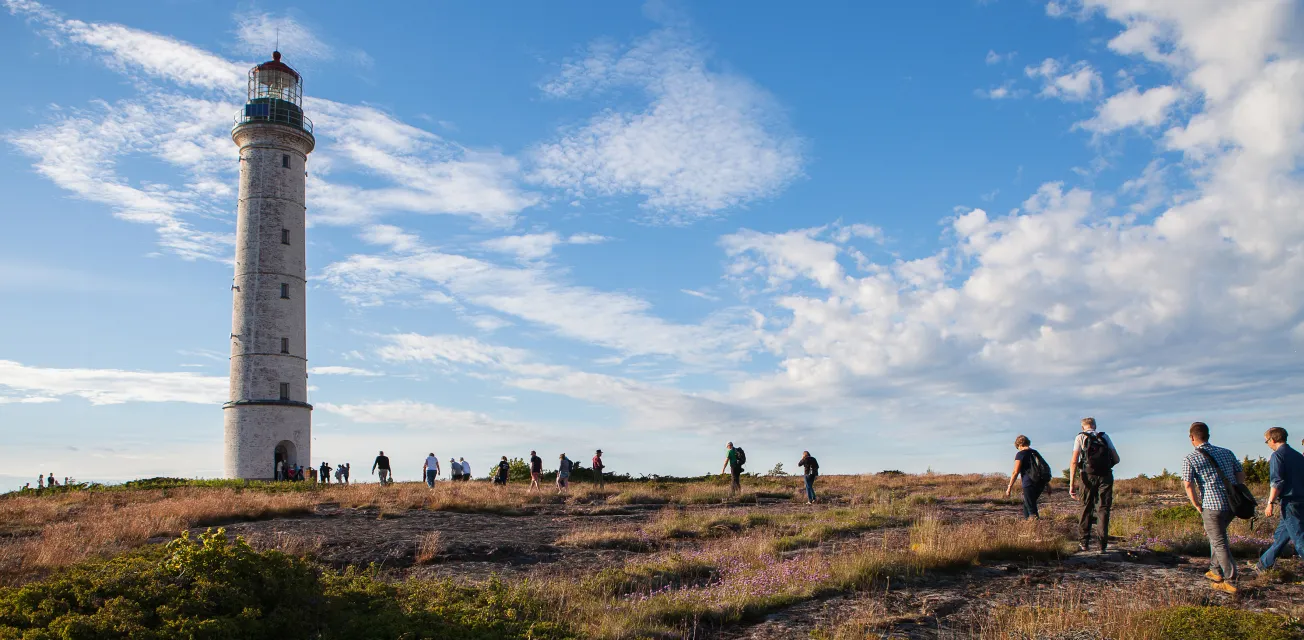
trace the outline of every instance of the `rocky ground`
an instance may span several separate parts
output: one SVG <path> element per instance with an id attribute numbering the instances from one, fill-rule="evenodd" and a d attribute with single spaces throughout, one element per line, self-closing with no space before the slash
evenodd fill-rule
<path id="1" fill-rule="evenodd" d="M 814 630 L 834 628 L 839 622 L 863 614 L 882 621 L 876 633 L 882 638 L 935 638 L 968 637 L 967 630 L 993 606 L 1022 603 L 1065 588 L 1144 594 L 1160 591 L 1185 598 L 1249 609 L 1289 612 L 1304 604 L 1304 582 L 1245 581 L 1246 587 L 1237 598 L 1211 591 L 1203 576 L 1208 559 L 1150 551 L 1128 540 L 1116 540 L 1110 551 L 1078 553 L 1050 562 L 990 564 L 958 573 L 927 574 L 887 585 L 880 592 L 836 596 L 808 601 L 774 612 L 761 621 L 698 633 L 694 636 L 760 640 L 809 637 Z M 410 576 L 480 580 L 496 575 L 512 579 L 540 572 L 552 575 L 589 572 L 623 563 L 635 551 L 582 549 L 558 543 L 560 538 L 578 528 L 624 527 L 651 519 L 662 505 L 620 507 L 560 505 L 526 507 L 511 515 L 414 510 L 399 514 L 322 504 L 310 515 L 226 525 L 228 532 L 245 536 L 257 545 L 313 552 L 320 561 L 338 567 L 376 565 L 395 578 Z M 1017 515 L 1018 507 L 1002 502 L 943 501 L 934 506 L 947 517 L 960 520 Z M 826 544 L 857 544 L 906 534 L 904 525 L 862 532 Z M 810 507 L 783 500 L 766 500 L 747 508 L 769 512 L 829 508 L 827 504 Z M 1078 506 L 1062 493 L 1049 497 L 1045 509 L 1069 512 Z M 737 509 L 738 505 L 707 505 L 681 508 L 712 510 Z M 1181 496 L 1150 497 L 1157 504 L 1181 503 Z"/>

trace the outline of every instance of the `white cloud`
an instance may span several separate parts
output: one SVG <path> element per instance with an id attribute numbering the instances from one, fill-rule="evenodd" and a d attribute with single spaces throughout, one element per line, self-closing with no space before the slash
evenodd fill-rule
<path id="1" fill-rule="evenodd" d="M 985 63 L 989 65 L 994 65 L 1002 62 L 1011 60 L 1015 57 L 1016 53 L 1012 51 L 1004 54 L 998 53 L 993 50 L 989 50 L 985 57 Z"/>
<path id="2" fill-rule="evenodd" d="M 228 377 L 216 377 L 184 372 L 148 372 L 111 369 L 68 369 L 35 367 L 8 360 L 0 360 L 0 386 L 22 392 L 40 394 L 36 400 L 19 400 L 29 402 L 50 402 L 54 396 L 70 395 L 84 398 L 96 405 L 118 404 L 128 402 L 181 402 L 218 405 L 225 401 L 229 390 Z"/>
<path id="3" fill-rule="evenodd" d="M 979 89 L 974 92 L 978 97 L 997 100 L 1016 98 L 1024 96 L 1027 92 L 1015 88 L 1015 83 L 1011 80 L 997 86 L 985 90 Z"/>
<path id="4" fill-rule="evenodd" d="M 703 47 L 678 28 L 662 28 L 623 50 L 608 44 L 594 45 L 586 58 L 565 64 L 560 73 L 541 88 L 553 97 L 574 97 L 625 87 L 641 89 L 651 100 L 643 112 L 604 110 L 576 129 L 565 131 L 559 140 L 536 148 L 534 178 L 544 185 L 566 189 L 577 195 L 639 195 L 657 219 L 684 222 L 775 194 L 802 173 L 802 142 L 788 133 L 781 109 L 768 93 L 743 76 L 714 70 Z"/>
<path id="5" fill-rule="evenodd" d="M 236 158 L 235 146 L 229 143 L 230 117 L 235 105 L 175 95 L 151 101 L 125 101 L 114 104 L 99 103 L 95 112 L 65 111 L 55 123 L 8 135 L 8 140 L 23 153 L 34 158 L 37 172 L 80 198 L 110 206 L 118 219 L 155 226 L 160 245 L 186 259 L 227 260 L 234 241 L 233 233 L 198 229 L 190 219 L 203 216 L 222 217 L 233 193 L 228 184 L 234 178 L 230 163 Z M 118 159 L 137 153 L 150 154 L 187 172 L 184 188 L 155 183 L 135 187 L 115 171 Z"/>
<path id="6" fill-rule="evenodd" d="M 1025 67 L 1025 74 L 1030 78 L 1042 80 L 1043 87 L 1038 96 L 1049 98 L 1057 98 L 1068 101 L 1081 101 L 1086 100 L 1098 94 L 1102 86 L 1101 76 L 1090 64 L 1084 61 L 1079 62 L 1065 70 L 1056 60 L 1048 58 L 1036 66 Z"/>
<path id="7" fill-rule="evenodd" d="M 1132 126 L 1154 127 L 1163 123 L 1169 107 L 1181 97 L 1179 90 L 1171 86 L 1159 86 L 1140 92 L 1134 86 L 1111 97 L 1100 106 L 1095 117 L 1075 125 L 1099 133 L 1110 133 Z"/>
<path id="8" fill-rule="evenodd" d="M 449 408 L 429 403 L 401 400 L 348 404 L 322 403 L 315 405 L 318 409 L 345 417 L 355 422 L 367 424 L 393 424 L 410 428 L 431 430 L 442 434 L 477 433 L 489 432 L 524 437 L 539 431 L 535 426 L 524 423 L 497 419 L 484 413 Z"/>
<path id="9" fill-rule="evenodd" d="M 316 366 L 308 369 L 309 375 L 340 375 L 370 377 L 383 376 L 384 374 L 376 371 L 346 366 Z"/>
<path id="10" fill-rule="evenodd" d="M 698 325 L 675 324 L 654 316 L 648 301 L 625 293 L 609 292 L 561 282 L 547 265 L 535 264 L 507 267 L 460 255 L 425 249 L 408 255 L 356 255 L 324 267 L 322 277 L 350 301 L 360 304 L 381 304 L 388 298 L 435 293 L 450 296 L 462 304 L 479 306 L 541 325 L 565 337 L 633 355 L 668 355 L 699 362 L 742 351 L 752 341 L 751 330 L 739 325 L 736 309 L 719 312 Z"/>
<path id="11" fill-rule="evenodd" d="M 291 17 L 286 16 L 276 17 L 266 13 L 258 13 L 238 12 L 235 17 L 237 21 L 237 35 L 240 53 L 253 56 L 260 59 L 270 59 L 271 52 L 279 46 L 279 50 L 294 58 L 313 58 L 327 60 L 333 58 L 333 51 L 309 30 Z"/>
<path id="12" fill-rule="evenodd" d="M 480 246 L 491 251 L 513 255 L 524 261 L 539 260 L 550 256 L 556 246 L 566 244 L 596 244 L 608 240 L 604 236 L 588 233 L 574 234 L 566 238 L 555 232 L 540 233 L 500 237 L 481 242 Z"/>
<path id="13" fill-rule="evenodd" d="M 715 301 L 720 298 L 700 291 L 688 289 L 680 289 L 681 293 L 706 300 Z"/>
<path id="14" fill-rule="evenodd" d="M 4 0 L 4 5 L 13 15 L 24 16 L 45 27 L 44 33 L 57 45 L 71 43 L 85 46 L 102 52 L 104 62 L 114 68 L 129 73 L 164 79 L 178 84 L 212 90 L 222 93 L 244 93 L 246 74 L 251 64 L 235 63 L 175 39 L 115 24 L 90 23 L 68 19 L 36 2 L 24 0 Z"/>

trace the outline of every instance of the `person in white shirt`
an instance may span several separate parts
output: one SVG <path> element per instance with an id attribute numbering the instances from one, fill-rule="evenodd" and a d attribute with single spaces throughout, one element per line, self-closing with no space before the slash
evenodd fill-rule
<path id="1" fill-rule="evenodd" d="M 459 460 L 462 471 L 462 481 L 469 481 L 471 478 L 471 472 L 469 464 L 464 458 L 460 457 L 459 456 Z"/>
<path id="2" fill-rule="evenodd" d="M 423 474 L 426 482 L 429 487 L 433 488 L 440 471 L 439 460 L 432 451 L 426 459 L 423 468 Z"/>
<path id="3" fill-rule="evenodd" d="M 450 458 L 450 473 L 452 481 L 462 481 L 462 468 L 455 458 Z"/>

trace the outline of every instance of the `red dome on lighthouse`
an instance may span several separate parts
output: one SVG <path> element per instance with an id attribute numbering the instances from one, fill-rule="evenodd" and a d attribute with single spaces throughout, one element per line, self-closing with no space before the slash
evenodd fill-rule
<path id="1" fill-rule="evenodd" d="M 293 74 L 296 79 L 300 78 L 299 74 L 292 68 L 281 61 L 281 53 L 278 51 L 274 51 L 272 60 L 260 64 L 254 67 L 254 71 L 278 71 Z"/>

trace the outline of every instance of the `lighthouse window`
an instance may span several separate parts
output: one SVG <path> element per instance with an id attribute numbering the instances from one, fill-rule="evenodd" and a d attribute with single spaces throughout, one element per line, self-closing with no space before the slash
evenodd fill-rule
<path id="1" fill-rule="evenodd" d="M 289 400 L 289 383 L 280 383 L 280 400 Z"/>
<path id="2" fill-rule="evenodd" d="M 289 339 L 284 337 L 281 340 L 281 354 L 289 354 Z"/>
<path id="3" fill-rule="evenodd" d="M 286 245 L 290 245 L 290 230 L 282 228 L 281 233 L 281 243 Z"/>
<path id="4" fill-rule="evenodd" d="M 283 283 L 280 285 L 281 289 L 280 297 L 283 299 L 289 299 L 289 286 L 287 283 Z"/>
<path id="5" fill-rule="evenodd" d="M 287 154 L 283 154 L 282 159 L 282 166 L 285 168 L 290 168 L 290 156 Z"/>

